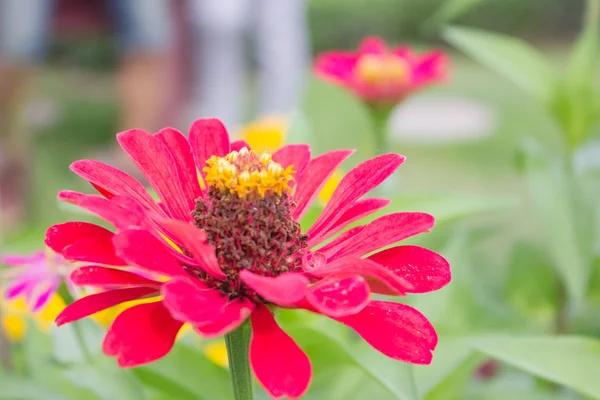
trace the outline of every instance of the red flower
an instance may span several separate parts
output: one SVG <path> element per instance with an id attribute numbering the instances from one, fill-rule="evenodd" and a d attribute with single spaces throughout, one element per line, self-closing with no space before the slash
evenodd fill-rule
<path id="1" fill-rule="evenodd" d="M 268 305 L 305 309 L 325 315 L 352 328 L 377 350 L 390 357 L 410 363 L 428 364 L 438 339 L 429 321 L 419 311 L 400 303 L 371 300 L 371 293 L 403 295 L 437 290 L 450 281 L 449 264 L 438 254 L 418 246 L 397 246 L 377 251 L 408 237 L 427 231 L 435 224 L 432 216 L 423 213 L 405 212 L 389 214 L 349 230 L 322 244 L 352 223 L 388 205 L 388 199 L 362 197 L 386 179 L 401 165 L 405 158 L 396 154 L 381 155 L 361 164 L 347 173 L 313 227 L 303 234 L 298 223 L 326 181 L 353 151 L 339 150 L 311 158 L 309 145 L 286 145 L 272 155 L 258 156 L 239 141 L 231 143 L 224 127 L 217 119 L 197 120 L 191 127 L 188 140 L 177 130 L 165 129 L 154 135 L 135 129 L 117 135 L 122 148 L 130 155 L 154 189 L 161 202 L 156 202 L 134 178 L 108 165 L 88 160 L 76 161 L 71 168 L 98 189 L 102 196 L 63 192 L 58 196 L 102 217 L 116 227 L 116 233 L 88 223 L 70 222 L 49 228 L 45 242 L 68 259 L 115 266 L 130 266 L 126 269 L 97 266 L 82 266 L 71 275 L 76 284 L 111 289 L 85 297 L 68 306 L 57 319 L 59 326 L 132 299 L 154 297 L 157 301 L 133 306 L 120 314 L 109 329 L 103 344 L 105 354 L 116 356 L 121 367 L 132 367 L 158 359 L 169 352 L 183 323 L 190 323 L 198 333 L 209 338 L 230 332 L 250 316 L 252 328 L 250 359 L 256 377 L 272 396 L 300 397 L 308 387 L 312 368 L 306 355 L 277 324 Z"/>
<path id="2" fill-rule="evenodd" d="M 357 52 L 334 51 L 322 53 L 317 57 L 314 68 L 317 75 L 324 79 L 340 85 L 350 90 L 369 103 L 388 105 L 393 105 L 399 103 L 409 94 L 422 87 L 445 79 L 447 62 L 445 54 L 441 51 L 434 51 L 422 54 L 414 54 L 409 47 L 400 47 L 388 49 L 382 39 L 377 37 L 368 37 L 362 41 Z"/>

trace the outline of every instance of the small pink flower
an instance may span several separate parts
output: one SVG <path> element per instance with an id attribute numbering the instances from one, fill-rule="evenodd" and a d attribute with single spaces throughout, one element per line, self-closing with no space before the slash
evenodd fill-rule
<path id="1" fill-rule="evenodd" d="M 5 254 L 0 259 L 2 263 L 11 267 L 2 274 L 2 281 L 8 283 L 3 290 L 6 300 L 12 300 L 20 296 L 24 297 L 27 304 L 30 308 L 32 312 L 37 312 L 43 309 L 44 307 L 57 292 L 63 279 L 65 279 L 70 289 L 74 289 L 73 285 L 66 278 L 70 272 L 69 264 L 62 256 L 48 249 L 35 252 L 29 255 L 21 255 Z"/>
<path id="2" fill-rule="evenodd" d="M 438 50 L 416 55 L 409 47 L 399 47 L 388 49 L 382 39 L 377 37 L 368 37 L 363 40 L 356 52 L 337 51 L 325 52 L 318 55 L 314 66 L 316 74 L 323 79 L 337 84 L 350 90 L 367 102 L 372 104 L 393 105 L 402 101 L 406 96 L 423 87 L 444 80 L 446 76 L 447 62 L 446 56 L 443 52 Z"/>

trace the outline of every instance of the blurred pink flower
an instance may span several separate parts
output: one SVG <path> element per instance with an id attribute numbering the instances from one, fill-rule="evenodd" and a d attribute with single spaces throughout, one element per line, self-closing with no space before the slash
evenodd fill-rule
<path id="1" fill-rule="evenodd" d="M 367 37 L 361 43 L 357 52 L 342 51 L 336 50 L 319 54 L 315 62 L 315 72 L 320 78 L 335 83 L 352 91 L 368 103 L 380 105 L 394 105 L 398 103 L 411 93 L 425 86 L 445 80 L 447 69 L 447 58 L 444 52 L 437 50 L 421 54 L 415 54 L 410 47 L 399 47 L 388 49 L 384 41 L 378 37 Z"/>
<path id="2" fill-rule="evenodd" d="M 22 255 L 6 254 L 0 257 L 0 262 L 10 267 L 2 273 L 2 280 L 6 285 L 3 290 L 5 299 L 10 300 L 22 296 L 32 312 L 37 312 L 43 309 L 57 292 L 63 279 L 72 293 L 75 289 L 67 277 L 70 272 L 69 263 L 62 256 L 49 249 L 37 251 L 28 255 Z"/>

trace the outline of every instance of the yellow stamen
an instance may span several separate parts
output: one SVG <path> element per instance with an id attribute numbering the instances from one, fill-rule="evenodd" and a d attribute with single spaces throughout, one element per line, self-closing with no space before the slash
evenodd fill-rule
<path id="1" fill-rule="evenodd" d="M 401 58 L 391 54 L 387 55 L 379 55 L 369 54 L 361 57 L 358 61 L 356 68 L 356 74 L 358 78 L 367 83 L 374 85 L 399 84 L 405 83 L 409 78 L 410 70 L 408 64 Z"/>
<path id="2" fill-rule="evenodd" d="M 260 157 L 252 150 L 243 147 L 239 152 L 235 150 L 223 157 L 212 156 L 207 162 L 207 167 L 204 168 L 206 184 L 224 193 L 233 193 L 242 198 L 248 198 L 256 194 L 263 198 L 267 193 L 273 193 L 281 196 L 283 192 L 291 190 L 288 183 L 293 179 L 294 169 L 291 165 L 284 169 L 281 165 L 273 161 L 270 154 L 264 152 Z"/>

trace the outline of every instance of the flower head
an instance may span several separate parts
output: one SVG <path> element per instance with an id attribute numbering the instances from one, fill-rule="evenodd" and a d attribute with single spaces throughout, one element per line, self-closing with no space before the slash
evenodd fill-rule
<path id="1" fill-rule="evenodd" d="M 427 85 L 444 80 L 446 72 L 446 57 L 442 51 L 434 51 L 422 54 L 415 54 L 409 47 L 400 47 L 388 49 L 383 41 L 376 37 L 369 37 L 362 41 L 357 52 L 334 51 L 322 53 L 317 57 L 314 68 L 317 75 L 322 78 L 340 85 L 350 90 L 367 102 L 372 104 L 385 105 L 394 105 L 400 102 L 409 94 Z"/>
<path id="2" fill-rule="evenodd" d="M 405 157 L 390 153 L 361 163 L 342 179 L 317 221 L 304 233 L 298 223 L 325 183 L 352 151 L 338 150 L 312 158 L 308 145 L 287 145 L 270 155 L 254 153 L 245 142 L 230 142 L 227 132 L 219 120 L 207 119 L 194 122 L 187 139 L 179 131 L 165 129 L 154 135 L 135 129 L 118 135 L 119 142 L 151 184 L 161 201 L 157 203 L 134 178 L 108 165 L 86 159 L 73 164 L 72 169 L 99 190 L 101 196 L 64 191 L 58 196 L 102 217 L 115 226 L 115 233 L 93 224 L 70 222 L 49 228 L 46 243 L 70 259 L 108 264 L 115 267 L 87 266 L 74 271 L 71 277 L 76 284 L 110 289 L 81 299 L 67 307 L 56 320 L 58 324 L 68 323 L 127 301 L 146 299 L 146 303 L 135 305 L 122 312 L 109 328 L 103 344 L 104 353 L 117 357 L 120 365 L 127 368 L 156 360 L 169 352 L 184 323 L 192 325 L 199 334 L 210 339 L 232 331 L 249 318 L 252 326 L 249 361 L 258 380 L 272 397 L 300 397 L 307 389 L 312 373 L 309 359 L 296 343 L 278 326 L 271 310 L 275 306 L 316 312 L 351 327 L 377 350 L 390 357 L 407 362 L 429 364 L 438 339 L 432 326 L 422 314 L 407 305 L 371 299 L 371 294 L 403 295 L 437 290 L 451 280 L 448 263 L 439 255 L 418 246 L 397 246 L 380 250 L 408 237 L 427 231 L 435 224 L 432 216 L 422 213 L 392 213 L 348 230 L 343 228 L 385 207 L 390 201 L 379 198 L 362 198 L 400 167 Z"/>

